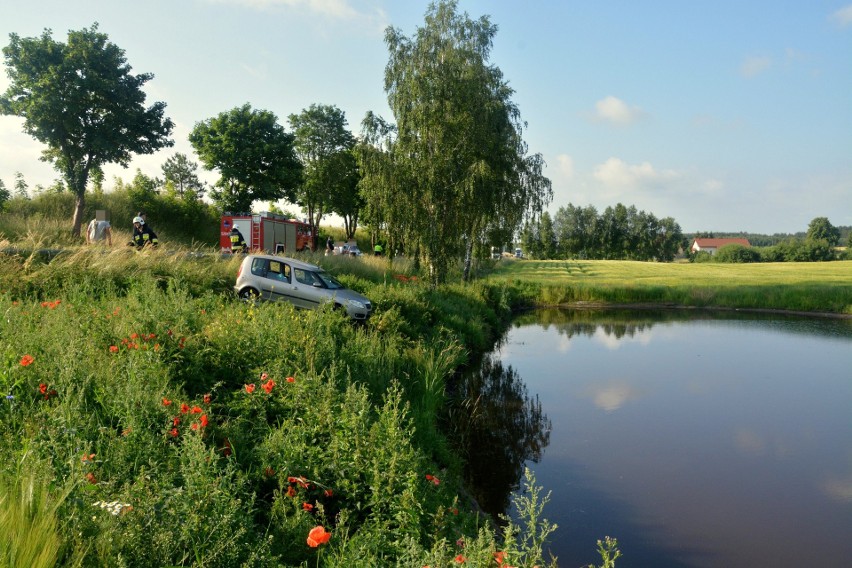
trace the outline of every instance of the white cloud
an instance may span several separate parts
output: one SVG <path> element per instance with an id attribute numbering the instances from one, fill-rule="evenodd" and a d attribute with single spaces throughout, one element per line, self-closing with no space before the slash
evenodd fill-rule
<path id="1" fill-rule="evenodd" d="M 556 170 L 561 179 L 570 179 L 574 177 L 575 171 L 573 158 L 566 154 L 560 154 L 556 156 Z"/>
<path id="2" fill-rule="evenodd" d="M 678 173 L 672 170 L 657 171 L 648 161 L 635 165 L 630 165 L 618 158 L 612 157 L 605 162 L 596 166 L 593 176 L 599 181 L 609 186 L 630 186 L 650 182 L 656 182 L 673 179 L 679 177 Z"/>
<path id="3" fill-rule="evenodd" d="M 613 96 L 608 96 L 595 103 L 595 115 L 598 119 L 621 125 L 625 125 L 634 122 L 644 114 L 639 107 L 630 107 L 625 102 L 618 98 Z"/>
<path id="4" fill-rule="evenodd" d="M 751 56 L 746 58 L 740 67 L 740 74 L 747 78 L 753 77 L 767 70 L 771 66 L 772 62 L 771 58 L 764 56 Z"/>
<path id="5" fill-rule="evenodd" d="M 831 19 L 835 21 L 839 26 L 844 27 L 852 24 L 852 3 L 838 10 L 832 14 Z"/>

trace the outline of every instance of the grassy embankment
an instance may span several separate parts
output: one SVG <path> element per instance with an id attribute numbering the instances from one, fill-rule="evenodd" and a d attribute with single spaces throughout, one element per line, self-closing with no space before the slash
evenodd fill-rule
<path id="1" fill-rule="evenodd" d="M 538 496 L 519 504 L 527 524 L 496 532 L 464 497 L 460 455 L 440 426 L 447 377 L 465 359 L 467 350 L 483 349 L 504 325 L 513 301 L 508 288 L 482 283 L 431 290 L 413 278 L 404 263 L 389 268 L 382 259 L 316 258 L 377 304 L 376 314 L 366 325 L 355 325 L 333 310 L 298 312 L 285 305 L 236 302 L 230 290 L 239 261 L 163 250 L 138 253 L 119 246 L 110 251 L 83 248 L 46 262 L 36 257 L 0 256 L 0 389 L 6 397 L 0 400 L 0 563 L 5 565 L 58 566 L 448 566 L 461 554 L 471 566 L 493 566 L 496 552 L 511 566 L 542 565 L 542 539 L 547 533 Z M 331 532 L 329 540 L 312 548 L 306 538 L 319 525 Z"/>
<path id="2" fill-rule="evenodd" d="M 852 315 L 852 261 L 793 263 L 728 264 L 716 263 L 659 263 L 624 261 L 542 261 L 501 259 L 486 277 L 487 282 L 512 284 L 530 305 L 549 306 L 584 303 L 677 305 L 685 307 L 778 310 Z"/>

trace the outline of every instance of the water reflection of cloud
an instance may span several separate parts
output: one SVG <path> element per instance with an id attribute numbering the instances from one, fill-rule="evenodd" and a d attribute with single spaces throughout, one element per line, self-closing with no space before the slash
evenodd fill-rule
<path id="1" fill-rule="evenodd" d="M 642 345 L 647 345 L 651 342 L 652 330 L 650 329 L 635 332 L 628 335 L 618 335 L 610 332 L 599 326 L 595 331 L 592 339 L 606 348 L 610 350 L 615 350 L 629 343 L 634 343 Z"/>
<path id="2" fill-rule="evenodd" d="M 763 456 L 766 452 L 766 440 L 758 433 L 749 429 L 740 429 L 735 433 L 734 440 L 735 447 L 741 452 L 748 455 L 757 456 Z"/>
<path id="3" fill-rule="evenodd" d="M 852 476 L 844 478 L 840 478 L 832 476 L 823 481 L 821 488 L 826 495 L 834 500 L 846 503 L 852 503 Z"/>
<path id="4" fill-rule="evenodd" d="M 734 435 L 734 445 L 741 453 L 749 456 L 760 457 L 768 455 L 774 458 L 780 460 L 787 458 L 795 454 L 796 442 L 787 440 L 777 437 L 767 437 L 752 429 L 746 428 L 739 428 Z"/>
<path id="5" fill-rule="evenodd" d="M 607 412 L 612 412 L 619 409 L 628 401 L 637 399 L 642 395 L 641 391 L 624 382 L 612 383 L 607 385 L 595 386 L 590 387 L 587 392 L 592 399 L 596 407 Z"/>

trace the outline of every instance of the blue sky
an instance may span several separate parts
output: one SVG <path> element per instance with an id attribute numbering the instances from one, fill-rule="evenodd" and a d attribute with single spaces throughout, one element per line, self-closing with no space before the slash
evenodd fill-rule
<path id="1" fill-rule="evenodd" d="M 554 191 L 551 213 L 570 203 L 602 209 L 619 202 L 677 220 L 685 231 L 743 231 L 765 233 L 804 231 L 812 218 L 825 215 L 835 225 L 852 225 L 852 0 L 657 0 L 649 2 L 603 0 L 559 1 L 460 0 L 459 8 L 475 18 L 487 14 L 498 27 L 491 58 L 512 87 L 527 128 L 525 136 L 530 152 L 543 154 Z M 7 45 L 9 32 L 32 38 L 50 27 L 56 40 L 65 42 L 68 32 L 96 23 L 125 53 L 134 73 L 150 72 L 156 76 L 145 86 L 149 102 L 165 101 L 167 114 L 176 123 L 174 148 L 135 159 L 129 170 L 110 166 L 105 173 L 130 181 L 137 167 L 149 176 L 160 175 L 160 165 L 176 151 L 197 159 L 186 139 L 194 124 L 245 103 L 274 112 L 287 129 L 287 117 L 317 102 L 342 108 L 355 135 L 367 110 L 393 120 L 383 88 L 383 72 L 389 56 L 382 36 L 387 25 L 397 27 L 410 37 L 423 22 L 427 1 L 357 0 L 47 0 L 0 0 L 0 44 Z M 10 189 L 19 170 L 31 187 L 50 184 L 59 174 L 38 159 L 42 146 L 22 132 L 20 118 L 0 116 L 0 177 Z M 0 74 L 0 91 L 9 86 L 5 73 Z"/>

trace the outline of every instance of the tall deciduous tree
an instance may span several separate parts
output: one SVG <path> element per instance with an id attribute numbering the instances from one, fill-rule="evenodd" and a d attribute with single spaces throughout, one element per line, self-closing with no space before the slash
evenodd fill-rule
<path id="1" fill-rule="evenodd" d="M 355 191 L 357 183 L 357 169 L 351 153 L 355 143 L 354 137 L 347 128 L 348 124 L 343 111 L 334 106 L 312 104 L 309 108 L 288 117 L 295 136 L 295 149 L 304 167 L 304 177 L 297 191 L 296 201 L 305 211 L 313 227 L 314 238 L 317 238 L 320 221 L 325 214 L 332 211 L 336 202 L 343 202 L 335 197 Z"/>
<path id="2" fill-rule="evenodd" d="M 24 118 L 24 130 L 47 147 L 42 154 L 42 159 L 51 162 L 77 197 L 73 220 L 73 235 L 79 236 L 84 210 L 86 186 L 92 170 L 109 163 L 118 163 L 126 167 L 134 154 L 149 154 L 173 144 L 169 137 L 173 127 L 172 121 L 164 116 L 165 103 L 157 102 L 146 108 L 143 85 L 153 78 L 153 74 L 132 75 L 123 50 L 110 42 L 107 35 L 99 32 L 96 22 L 88 29 L 69 31 L 67 44 L 52 40 L 50 29 L 39 37 L 23 38 L 10 33 L 10 44 L 3 49 L 11 85 L 0 99 L 0 112 Z"/>
<path id="3" fill-rule="evenodd" d="M 493 225 L 518 228 L 526 217 L 538 215 L 552 195 L 550 181 L 542 175 L 543 161 L 539 155 L 528 156 L 519 111 L 511 99 L 513 92 L 497 67 L 488 63 L 496 28 L 485 15 L 476 21 L 457 11 L 457 1 L 449 0 L 431 4 L 425 16 L 425 26 L 418 29 L 412 39 L 404 36 L 399 29 L 388 28 L 385 39 L 391 55 L 385 72 L 385 89 L 396 120 L 395 138 L 385 146 L 389 152 L 366 155 L 379 160 L 361 160 L 362 176 L 369 177 L 370 199 L 378 191 L 382 200 L 400 207 L 386 226 L 390 232 L 406 231 L 415 236 L 430 267 L 430 279 L 433 285 L 444 279 L 451 259 L 466 256 L 465 275 L 475 246 L 485 251 L 484 242 Z M 374 139 L 382 124 L 374 118 L 366 123 L 365 139 Z"/>
<path id="4" fill-rule="evenodd" d="M 807 238 L 815 240 L 826 240 L 830 246 L 836 246 L 840 239 L 840 230 L 832 225 L 826 217 L 816 217 L 810 223 L 807 232 Z"/>
<path id="5" fill-rule="evenodd" d="M 273 113 L 265 110 L 253 110 L 248 103 L 207 120 L 196 124 L 189 136 L 189 140 L 207 170 L 219 170 L 220 178 L 211 192 L 214 201 L 224 210 L 239 212 L 251 211 L 252 203 L 257 200 L 272 201 L 280 199 L 295 200 L 295 192 L 301 180 L 302 168 L 294 149 L 294 135 L 285 131 Z"/>

